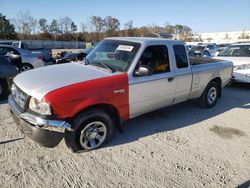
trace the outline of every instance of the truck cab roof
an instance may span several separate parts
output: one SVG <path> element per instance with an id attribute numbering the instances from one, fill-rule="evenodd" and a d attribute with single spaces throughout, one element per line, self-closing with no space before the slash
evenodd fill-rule
<path id="1" fill-rule="evenodd" d="M 143 37 L 110 37 L 105 39 L 106 40 L 115 40 L 126 41 L 138 43 L 142 44 L 155 43 L 161 44 L 163 43 L 176 44 L 180 44 L 184 45 L 184 43 L 180 41 L 174 40 L 172 40 L 160 38 Z"/>

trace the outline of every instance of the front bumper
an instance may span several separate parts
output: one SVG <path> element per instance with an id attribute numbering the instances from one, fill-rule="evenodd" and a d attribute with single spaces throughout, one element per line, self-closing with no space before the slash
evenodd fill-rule
<path id="1" fill-rule="evenodd" d="M 10 109 L 10 113 L 13 119 L 22 133 L 23 133 L 28 137 L 36 142 L 40 145 L 46 147 L 54 147 L 58 145 L 63 138 L 64 136 L 64 130 L 66 129 L 70 130 L 71 125 L 68 123 L 64 121 L 58 120 L 52 120 L 44 119 L 42 118 L 29 113 L 21 113 L 19 109 L 18 110 L 17 105 L 12 96 L 11 94 L 8 99 L 8 101 Z"/>

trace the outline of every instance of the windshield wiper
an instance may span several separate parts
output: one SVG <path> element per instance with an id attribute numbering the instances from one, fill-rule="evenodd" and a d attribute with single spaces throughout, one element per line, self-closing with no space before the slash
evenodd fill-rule
<path id="1" fill-rule="evenodd" d="M 96 61 L 93 63 L 91 64 L 100 64 L 105 68 L 109 70 L 113 73 L 117 71 L 110 66 L 100 61 Z"/>

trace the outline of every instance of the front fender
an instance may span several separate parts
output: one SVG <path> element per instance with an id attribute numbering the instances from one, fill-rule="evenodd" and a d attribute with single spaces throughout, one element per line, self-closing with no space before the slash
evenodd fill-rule
<path id="1" fill-rule="evenodd" d="M 111 76 L 97 79 L 75 84 L 58 89 L 47 94 L 44 98 L 45 101 L 51 104 L 54 115 L 55 114 L 60 118 L 68 118 L 74 116 L 81 111 L 91 106 L 99 104 L 107 104 L 112 106 L 116 108 L 121 118 L 124 120 L 128 119 L 129 115 L 128 92 L 128 83 L 127 74 L 121 74 L 119 75 Z M 124 92 L 115 92 L 122 90 Z"/>

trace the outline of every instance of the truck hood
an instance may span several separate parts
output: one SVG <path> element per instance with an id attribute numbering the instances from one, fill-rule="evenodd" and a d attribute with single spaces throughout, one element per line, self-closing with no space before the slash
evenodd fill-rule
<path id="1" fill-rule="evenodd" d="M 66 64 L 56 65 L 52 65 L 47 67 L 39 68 L 22 73 L 15 77 L 14 82 L 20 89 L 29 95 L 36 98 L 36 99 L 40 100 L 48 93 L 54 90 L 70 85 L 82 82 L 99 78 L 106 77 L 111 75 L 111 73 L 105 72 L 100 69 L 92 67 L 94 66 L 80 64 L 76 63 L 68 63 Z"/>
<path id="2" fill-rule="evenodd" d="M 234 66 L 242 65 L 246 64 L 250 64 L 250 57 L 234 57 L 220 56 L 216 56 L 212 58 L 217 59 L 232 61 Z"/>

